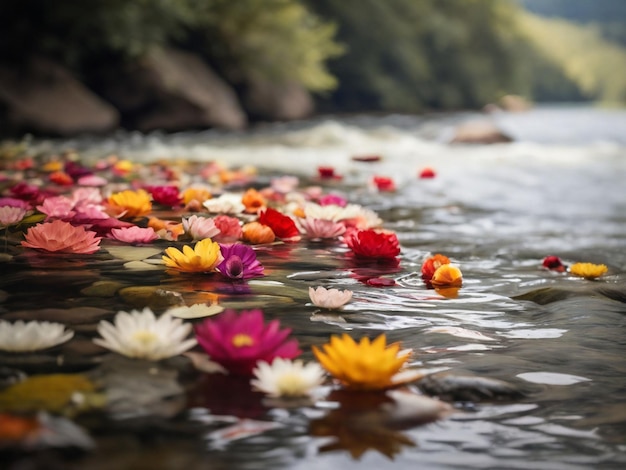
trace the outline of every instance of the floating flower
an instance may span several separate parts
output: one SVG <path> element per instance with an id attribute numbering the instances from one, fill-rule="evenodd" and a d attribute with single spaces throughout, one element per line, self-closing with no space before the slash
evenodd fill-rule
<path id="1" fill-rule="evenodd" d="M 4 206 L 0 206 L 0 227 L 6 227 L 15 224 L 19 222 L 24 218 L 26 214 L 26 210 L 20 207 Z"/>
<path id="2" fill-rule="evenodd" d="M 63 171 L 56 171 L 49 174 L 48 178 L 52 182 L 58 185 L 63 186 L 68 186 L 73 185 L 74 181 L 72 177 L 68 174 Z"/>
<path id="3" fill-rule="evenodd" d="M 460 287 L 462 284 L 462 274 L 459 268 L 450 264 L 443 264 L 436 269 L 430 282 L 435 288 L 448 287 Z"/>
<path id="4" fill-rule="evenodd" d="M 432 278 L 435 271 L 442 265 L 450 263 L 450 259 L 446 256 L 441 254 L 435 254 L 424 261 L 421 268 L 422 278 L 425 282 L 429 282 Z"/>
<path id="5" fill-rule="evenodd" d="M 317 167 L 318 175 L 321 179 L 341 179 L 341 176 L 337 175 L 335 171 L 335 168 L 331 166 L 321 166 Z"/>
<path id="6" fill-rule="evenodd" d="M 252 222 L 245 224 L 242 228 L 242 239 L 252 244 L 261 244 L 272 243 L 276 238 L 274 233 L 272 229 L 268 226 L 262 224 L 258 222 Z"/>
<path id="7" fill-rule="evenodd" d="M 368 337 L 362 338 L 358 344 L 348 335 L 344 333 L 341 337 L 333 335 L 328 343 L 322 346 L 322 350 L 313 345 L 313 351 L 316 357 L 324 368 L 347 388 L 357 390 L 381 390 L 391 388 L 416 379 L 422 375 L 414 371 L 400 372 L 409 358 L 411 351 L 400 351 L 400 343 L 386 344 L 386 338 L 383 333 L 371 342 Z"/>
<path id="8" fill-rule="evenodd" d="M 245 212 L 255 214 L 264 207 L 266 206 L 266 201 L 264 197 L 254 188 L 249 188 L 244 194 L 242 198 L 242 202 L 245 207 Z"/>
<path id="9" fill-rule="evenodd" d="M 160 238 L 172 241 L 177 240 L 179 236 L 184 233 L 183 223 L 177 223 L 173 221 L 163 220 L 156 217 L 149 217 L 148 223 L 148 227 L 153 228 Z"/>
<path id="10" fill-rule="evenodd" d="M 207 320 L 195 326 L 196 337 L 201 347 L 205 350 L 212 360 L 223 366 L 230 372 L 241 375 L 250 375 L 258 361 L 264 361 L 270 363 L 277 357 L 292 359 L 301 353 L 296 339 L 287 339 L 292 330 L 280 328 L 279 320 L 273 320 L 266 324 L 261 310 L 255 309 L 247 311 L 242 311 L 239 315 L 233 310 L 228 310 L 216 318 Z"/>
<path id="11" fill-rule="evenodd" d="M 344 234 L 347 228 L 341 223 L 323 219 L 316 219 L 311 217 L 307 217 L 300 222 L 300 223 L 306 234 L 309 238 L 316 239 L 331 239 L 336 238 Z"/>
<path id="12" fill-rule="evenodd" d="M 224 307 L 217 304 L 213 304 L 209 305 L 205 304 L 195 304 L 191 306 L 181 306 L 168 309 L 165 313 L 177 318 L 186 319 L 194 319 L 207 317 L 215 315 L 224 311 Z"/>
<path id="13" fill-rule="evenodd" d="M 59 196 L 55 197 L 50 197 L 45 199 L 42 204 L 37 206 L 37 210 L 46 215 L 47 216 L 46 220 L 55 219 L 63 219 L 65 220 L 72 219 L 76 212 L 72 210 L 75 204 L 75 201 L 65 196 Z"/>
<path id="14" fill-rule="evenodd" d="M 149 186 L 145 188 L 152 196 L 153 201 L 158 204 L 165 206 L 175 207 L 181 203 L 181 199 L 178 187 L 174 186 Z"/>
<path id="15" fill-rule="evenodd" d="M 208 211 L 212 213 L 233 214 L 237 214 L 241 213 L 245 210 L 245 206 L 242 202 L 241 195 L 227 193 L 218 197 L 204 201 L 203 205 Z"/>
<path id="16" fill-rule="evenodd" d="M 425 167 L 418 173 L 419 178 L 423 179 L 427 179 L 434 178 L 436 175 L 435 171 L 431 168 L 429 167 Z"/>
<path id="17" fill-rule="evenodd" d="M 110 238 L 129 244 L 144 244 L 149 243 L 159 238 L 152 227 L 143 228 L 136 226 L 131 227 L 113 228 L 110 233 Z"/>
<path id="18" fill-rule="evenodd" d="M 382 221 L 378 215 L 373 211 L 356 204 L 349 204 L 343 209 L 340 220 L 348 227 L 354 227 L 358 229 L 363 230 L 382 226 Z"/>
<path id="19" fill-rule="evenodd" d="M 185 233 L 192 237 L 193 240 L 201 240 L 207 238 L 212 238 L 220 233 L 220 229 L 216 227 L 214 219 L 195 215 L 182 219 L 182 223 Z"/>
<path id="20" fill-rule="evenodd" d="M 253 371 L 255 379 L 250 382 L 256 389 L 274 397 L 298 397 L 310 395 L 313 389 L 321 385 L 324 379 L 325 372 L 317 363 L 313 362 L 305 364 L 300 360 L 293 361 L 289 359 L 283 359 L 278 357 L 270 364 L 264 361 L 258 362 L 257 366 Z"/>
<path id="21" fill-rule="evenodd" d="M 354 253 L 358 257 L 385 259 L 391 259 L 396 257 L 400 252 L 399 242 L 395 233 L 391 232 L 386 232 L 376 231 L 371 228 L 366 230 L 356 230 L 346 237 L 345 241 L 348 246 Z"/>
<path id="22" fill-rule="evenodd" d="M 322 206 L 331 205 L 335 205 L 341 207 L 347 207 L 347 200 L 343 197 L 339 195 L 335 194 L 328 194 L 318 198 L 318 203 Z"/>
<path id="23" fill-rule="evenodd" d="M 26 211 L 32 207 L 27 202 L 20 199 L 15 198 L 11 197 L 0 197 L 0 207 L 15 207 L 23 209 Z"/>
<path id="24" fill-rule="evenodd" d="M 314 305 L 322 308 L 333 309 L 337 309 L 349 302 L 352 298 L 353 292 L 349 290 L 327 289 L 321 286 L 317 287 L 318 288 L 309 287 L 309 296 Z"/>
<path id="25" fill-rule="evenodd" d="M 554 271 L 561 272 L 565 272 L 567 266 L 564 265 L 561 260 L 558 256 L 548 256 L 543 259 L 542 265 L 543 267 Z"/>
<path id="26" fill-rule="evenodd" d="M 167 266 L 185 272 L 207 272 L 214 271 L 216 267 L 223 259 L 220 250 L 220 245 L 208 238 L 196 243 L 193 249 L 188 245 L 183 246 L 182 252 L 174 247 L 170 247 L 165 250 L 165 254 L 162 258 Z"/>
<path id="27" fill-rule="evenodd" d="M 108 199 L 108 203 L 113 212 L 127 218 L 141 217 L 149 214 L 152 210 L 152 205 L 149 193 L 141 189 L 136 191 L 127 190 L 112 194 Z"/>
<path id="28" fill-rule="evenodd" d="M 258 222 L 271 228 L 278 239 L 295 241 L 300 239 L 300 233 L 293 219 L 272 208 L 268 208 L 260 212 Z"/>
<path id="29" fill-rule="evenodd" d="M 29 228 L 25 236 L 25 241 L 20 242 L 22 246 L 29 248 L 39 249 L 51 252 L 83 254 L 92 254 L 99 250 L 99 246 L 101 238 L 96 236 L 95 232 L 86 230 L 83 226 L 74 226 L 67 222 L 56 220 L 52 222 L 39 224 Z"/>
<path id="30" fill-rule="evenodd" d="M 255 251 L 249 246 L 238 243 L 236 244 L 224 244 L 220 245 L 221 254 L 224 260 L 217 266 L 217 270 L 225 276 L 234 279 L 246 279 L 263 275 L 263 266 L 257 259 Z"/>
<path id="31" fill-rule="evenodd" d="M 65 325 L 58 323 L 34 321 L 25 322 L 20 320 L 13 323 L 8 322 L 4 320 L 0 320 L 0 350 L 15 352 L 29 352 L 49 348 L 65 342 L 71 339 L 75 333 L 71 330 L 66 330 Z"/>
<path id="32" fill-rule="evenodd" d="M 94 343 L 128 357 L 156 361 L 178 355 L 197 345 L 195 338 L 186 339 L 193 327 L 189 324 L 185 324 L 179 319 L 173 318 L 169 315 L 164 314 L 157 318 L 147 306 L 143 311 L 134 310 L 129 313 L 122 311 L 118 312 L 114 319 L 114 324 L 106 321 L 99 321 L 98 332 L 102 338 L 93 338 Z"/>
<path id="33" fill-rule="evenodd" d="M 182 194 L 183 203 L 187 206 L 193 202 L 198 202 L 196 203 L 203 204 L 207 200 L 211 198 L 212 196 L 211 192 L 207 188 L 199 187 L 192 187 L 186 189 Z"/>
<path id="34" fill-rule="evenodd" d="M 381 176 L 374 176 L 372 180 L 373 185 L 379 190 L 377 191 L 386 192 L 394 192 L 396 189 L 395 183 L 393 179 L 389 177 Z"/>
<path id="35" fill-rule="evenodd" d="M 243 235 L 242 227 L 240 222 L 237 218 L 224 215 L 218 215 L 213 219 L 216 227 L 221 231 L 215 238 L 221 242 L 234 241 L 241 239 Z"/>
<path id="36" fill-rule="evenodd" d="M 82 186 L 86 186 L 93 187 L 103 186 L 107 184 L 107 180 L 101 176 L 93 175 L 87 175 L 81 177 L 77 180 L 77 184 Z"/>
<path id="37" fill-rule="evenodd" d="M 270 182 L 271 187 L 274 191 L 285 194 L 291 192 L 295 190 L 299 184 L 299 177 L 286 175 L 280 177 L 272 178 Z"/>
<path id="38" fill-rule="evenodd" d="M 599 277 L 604 274 L 608 271 L 608 267 L 604 264 L 582 263 L 574 263 L 570 268 L 570 273 L 588 279 L 594 279 Z"/>

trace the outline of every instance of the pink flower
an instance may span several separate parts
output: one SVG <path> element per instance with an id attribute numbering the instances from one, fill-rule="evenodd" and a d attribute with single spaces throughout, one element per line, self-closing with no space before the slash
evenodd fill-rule
<path id="1" fill-rule="evenodd" d="M 341 307 L 351 300 L 353 295 L 353 292 L 349 290 L 327 289 L 321 286 L 317 287 L 318 288 L 309 287 L 309 296 L 314 305 L 322 308 L 337 309 Z"/>
<path id="2" fill-rule="evenodd" d="M 215 238 L 220 241 L 235 241 L 240 239 L 243 235 L 242 227 L 240 222 L 237 218 L 225 215 L 218 215 L 213 219 L 216 227 L 220 230 L 220 234 L 215 236 Z"/>
<path id="3" fill-rule="evenodd" d="M 283 177 L 272 178 L 271 183 L 271 187 L 274 191 L 285 194 L 293 191 L 297 187 L 299 183 L 299 179 L 294 176 L 281 176 Z"/>
<path id="4" fill-rule="evenodd" d="M 195 326 L 196 340 L 212 359 L 232 373 L 242 375 L 251 375 L 258 361 L 272 362 L 274 358 L 279 357 L 289 359 L 295 358 L 301 353 L 296 339 L 286 339 L 292 331 L 287 328 L 281 330 L 279 320 L 273 320 L 266 324 L 261 310 L 256 309 L 242 312 L 238 315 L 234 310 L 227 310 L 216 318 L 210 318 Z"/>
<path id="5" fill-rule="evenodd" d="M 25 241 L 21 243 L 23 247 L 38 249 L 51 252 L 85 254 L 90 254 L 98 251 L 101 238 L 96 236 L 95 232 L 86 230 L 81 226 L 76 227 L 67 222 L 56 220 L 52 222 L 39 224 L 28 229 L 25 237 Z"/>
<path id="6" fill-rule="evenodd" d="M 216 227 L 215 220 L 211 218 L 194 215 L 187 218 L 183 218 L 182 222 L 185 233 L 191 236 L 193 240 L 201 240 L 207 238 L 212 238 L 220 233 L 220 229 Z"/>
<path id="7" fill-rule="evenodd" d="M 345 242 L 357 257 L 388 259 L 395 258 L 400 252 L 399 242 L 395 233 L 391 232 L 381 232 L 371 229 L 365 230 L 354 230 L 350 235 L 345 238 Z"/>
<path id="8" fill-rule="evenodd" d="M 249 246 L 238 243 L 230 245 L 226 244 L 224 245 L 220 244 L 221 253 L 224 259 L 217 267 L 218 271 L 228 278 L 235 279 L 246 279 L 263 275 L 264 266 L 257 260 L 255 251 Z"/>
<path id="9" fill-rule="evenodd" d="M 31 207 L 27 202 L 20 199 L 15 198 L 11 197 L 0 197 L 0 206 L 5 206 L 16 207 L 24 209 L 25 211 L 30 209 Z"/>
<path id="10" fill-rule="evenodd" d="M 107 180 L 101 176 L 93 175 L 87 175 L 81 177 L 77 180 L 77 184 L 81 186 L 87 186 L 92 187 L 103 186 L 107 184 Z"/>
<path id="11" fill-rule="evenodd" d="M 68 220 L 73 218 L 76 212 L 72 210 L 74 207 L 74 201 L 66 196 L 59 196 L 55 197 L 50 197 L 45 199 L 42 205 L 37 206 L 37 210 L 38 210 L 47 216 L 46 220 L 55 219 L 59 219 Z"/>
<path id="12" fill-rule="evenodd" d="M 4 227 L 15 224 L 21 221 L 24 217 L 26 213 L 25 209 L 20 207 L 4 206 L 0 206 L 0 227 Z"/>
<path id="13" fill-rule="evenodd" d="M 336 238 L 345 233 L 346 229 L 345 225 L 339 222 L 335 222 L 331 220 L 322 219 L 318 219 L 310 217 L 305 217 L 307 218 L 301 221 L 301 225 L 309 238 L 316 239 L 329 239 Z"/>
<path id="14" fill-rule="evenodd" d="M 109 237 L 110 238 L 129 244 L 146 244 L 158 239 L 158 236 L 152 227 L 143 228 L 136 226 L 130 227 L 112 228 Z"/>
<path id="15" fill-rule="evenodd" d="M 327 195 L 321 196 L 318 200 L 319 205 L 322 206 L 331 205 L 335 205 L 341 207 L 345 207 L 347 204 L 347 200 L 341 196 L 334 194 L 329 194 Z"/>

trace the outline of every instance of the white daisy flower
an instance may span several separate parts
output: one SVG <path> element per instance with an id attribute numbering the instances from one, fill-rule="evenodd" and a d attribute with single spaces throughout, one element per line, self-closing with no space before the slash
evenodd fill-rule
<path id="1" fill-rule="evenodd" d="M 195 339 L 185 339 L 192 330 L 192 325 L 183 323 L 182 320 L 173 318 L 169 314 L 164 314 L 157 318 L 147 306 L 142 312 L 134 310 L 129 313 L 122 311 L 118 312 L 114 320 L 114 325 L 106 321 L 100 321 L 98 331 L 102 338 L 92 339 L 97 344 L 125 356 L 155 361 L 181 354 L 197 344 Z"/>
<path id="2" fill-rule="evenodd" d="M 322 308 L 333 309 L 337 309 L 341 307 L 351 300 L 353 295 L 353 292 L 349 290 L 327 289 L 321 286 L 317 287 L 318 288 L 309 287 L 309 296 L 314 305 Z"/>
<path id="3" fill-rule="evenodd" d="M 65 325 L 58 323 L 34 321 L 25 322 L 20 320 L 12 323 L 0 319 L 0 350 L 15 352 L 28 352 L 35 351 L 51 347 L 65 342 L 72 338 L 75 333 L 71 330 L 66 330 Z"/>
<path id="4" fill-rule="evenodd" d="M 241 213 L 245 210 L 245 206 L 242 201 L 242 194 L 225 193 L 218 197 L 206 200 L 203 204 L 206 209 L 211 213 L 233 214 L 237 214 Z"/>
<path id="5" fill-rule="evenodd" d="M 256 367 L 253 371 L 255 378 L 250 382 L 255 388 L 271 396 L 278 397 L 300 397 L 310 395 L 313 389 L 321 385 L 324 379 L 325 373 L 321 366 L 315 362 L 311 362 L 305 365 L 299 360 L 284 359 L 279 357 L 274 359 L 271 365 L 264 361 L 259 361 Z"/>

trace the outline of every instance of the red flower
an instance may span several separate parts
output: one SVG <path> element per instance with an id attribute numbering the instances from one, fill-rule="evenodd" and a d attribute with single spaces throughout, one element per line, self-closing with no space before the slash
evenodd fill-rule
<path id="1" fill-rule="evenodd" d="M 345 242 L 357 257 L 376 258 L 380 258 L 384 259 L 395 258 L 400 252 L 399 242 L 395 233 L 391 232 L 379 232 L 372 229 L 366 230 L 356 230 L 352 232 L 346 237 Z"/>
<path id="2" fill-rule="evenodd" d="M 442 265 L 450 263 L 450 259 L 442 254 L 435 254 L 425 260 L 423 264 L 421 269 L 422 275 L 422 279 L 427 282 L 431 281 L 432 278 L 435 271 Z"/>
<path id="3" fill-rule="evenodd" d="M 396 190 L 395 184 L 392 178 L 383 176 L 373 176 L 373 182 L 379 191 L 384 192 L 392 192 Z"/>
<path id="4" fill-rule="evenodd" d="M 180 195 L 179 190 L 176 186 L 148 186 L 146 188 L 152 196 L 154 202 L 165 206 L 171 206 L 171 207 L 179 205 L 181 203 L 182 199 Z"/>
<path id="5" fill-rule="evenodd" d="M 300 233 L 294 221 L 289 217 L 272 208 L 268 208 L 260 212 L 258 222 L 271 228 L 275 235 L 282 240 L 296 240 L 300 239 Z"/>
<path id="6" fill-rule="evenodd" d="M 565 272 L 567 267 L 562 262 L 559 257 L 555 256 L 548 256 L 544 258 L 542 265 L 543 267 L 554 271 L 561 272 Z"/>
<path id="7" fill-rule="evenodd" d="M 71 176 L 66 173 L 62 171 L 55 171 L 49 175 L 49 180 L 54 183 L 61 186 L 71 186 L 74 182 Z"/>
<path id="8" fill-rule="evenodd" d="M 426 167 L 421 170 L 419 174 L 419 178 L 425 179 L 428 178 L 433 178 L 436 176 L 435 172 L 432 168 L 428 167 Z"/>
<path id="9" fill-rule="evenodd" d="M 320 179 L 335 179 L 337 180 L 342 179 L 342 176 L 335 173 L 335 168 L 331 166 L 321 166 L 319 167 L 318 168 L 318 174 Z"/>

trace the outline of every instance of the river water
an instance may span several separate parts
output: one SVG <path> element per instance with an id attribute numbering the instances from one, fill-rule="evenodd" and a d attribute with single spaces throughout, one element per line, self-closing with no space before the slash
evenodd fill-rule
<path id="1" fill-rule="evenodd" d="M 276 247 L 258 255 L 269 273 L 262 281 L 250 282 L 250 292 L 230 300 L 233 307 L 259 307 L 293 329 L 310 359 L 310 344 L 321 344 L 332 334 L 348 331 L 356 337 L 381 333 L 414 349 L 413 366 L 506 381 L 523 391 L 523 397 L 504 401 L 455 402 L 456 413 L 436 422 L 401 426 L 372 440 L 393 442 L 393 459 L 376 450 L 376 443 L 356 458 L 344 449 L 324 451 L 329 438 L 312 437 L 309 426 L 318 411 L 274 409 L 255 397 L 233 415 L 273 421 L 281 426 L 250 437 L 216 444 L 200 423 L 207 422 L 207 409 L 221 409 L 202 387 L 176 416 L 110 424 L 115 433 L 93 425 L 97 448 L 81 456 L 55 456 L 57 468 L 282 468 L 295 470 L 339 468 L 459 468 L 558 469 L 625 468 L 626 456 L 626 111 L 552 106 L 515 114 L 446 114 L 423 117 L 405 116 L 328 116 L 301 123 L 265 125 L 245 133 L 195 132 L 167 136 L 124 134 L 105 139 L 34 143 L 42 149 L 57 145 L 76 148 L 88 159 L 114 152 L 126 158 L 144 161 L 181 158 L 260 167 L 262 175 L 295 174 L 314 181 L 318 165 L 331 166 L 344 178 L 330 189 L 377 212 L 387 228 L 396 231 L 402 246 L 399 268 L 372 267 L 374 275 L 395 279 L 395 286 L 373 287 L 345 275 L 346 270 L 359 274 L 343 257 L 345 250 L 333 244 L 300 243 Z M 425 257 L 436 252 L 446 254 L 463 270 L 463 286 L 454 298 L 439 297 L 425 287 L 418 273 Z M 489 119 L 514 138 L 514 143 L 490 145 L 451 145 L 447 143 L 457 123 L 476 119 Z M 355 290 L 354 299 L 340 314 L 324 314 L 308 304 L 307 287 L 318 284 Z M 555 254 L 569 265 L 577 261 L 607 264 L 609 272 L 596 281 L 541 269 L 542 259 Z M 373 176 L 389 176 L 396 182 L 396 192 L 378 192 L 368 183 Z M 176 291 L 176 282 L 156 276 L 142 282 L 165 285 Z M 436 178 L 420 179 L 417 173 L 426 166 L 435 170 Z M 380 155 L 380 161 L 362 162 L 353 156 Z M 352 430 L 367 449 L 367 431 Z M 234 397 L 247 393 L 228 383 Z M 68 289 L 66 302 L 72 303 L 75 290 Z"/>

